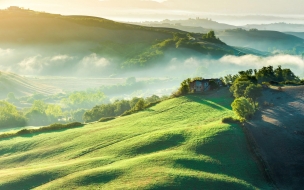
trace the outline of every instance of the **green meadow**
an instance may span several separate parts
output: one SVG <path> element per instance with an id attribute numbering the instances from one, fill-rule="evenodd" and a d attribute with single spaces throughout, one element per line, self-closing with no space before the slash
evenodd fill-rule
<path id="1" fill-rule="evenodd" d="M 78 128 L 31 134 L 4 139 L 0 139 L 0 189 L 86 189 L 205 189 L 265 189 L 270 188 L 249 151 L 245 136 L 241 127 L 237 125 L 223 124 L 221 118 L 234 115 L 230 107 L 232 100 L 226 90 L 207 96 L 188 96 L 166 100 L 141 112 L 106 122 L 89 124 Z"/>

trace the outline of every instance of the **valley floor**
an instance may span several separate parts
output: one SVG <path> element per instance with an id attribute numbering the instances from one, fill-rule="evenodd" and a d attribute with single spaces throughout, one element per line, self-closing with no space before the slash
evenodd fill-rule
<path id="1" fill-rule="evenodd" d="M 28 135 L 6 139 L 0 139 L 0 189 L 10 190 L 19 189 L 132 189 L 271 189 L 257 163 L 248 148 L 245 135 L 239 125 L 222 124 L 221 118 L 233 115 L 230 106 L 232 100 L 226 89 L 207 96 L 190 96 L 171 99 L 133 115 L 118 118 L 109 122 L 89 124 L 80 128 Z"/>

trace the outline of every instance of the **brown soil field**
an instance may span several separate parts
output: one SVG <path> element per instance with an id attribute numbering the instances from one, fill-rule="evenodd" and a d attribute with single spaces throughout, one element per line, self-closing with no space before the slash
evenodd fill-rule
<path id="1" fill-rule="evenodd" d="M 255 117 L 255 118 L 245 125 L 246 130 L 252 138 L 256 147 L 258 153 L 262 161 L 265 168 L 265 172 L 276 187 L 278 189 L 304 189 L 304 86 L 296 86 L 294 87 L 283 87 L 281 91 L 276 88 L 271 88 L 263 91 L 263 96 L 260 101 L 261 106 L 263 107 Z"/>

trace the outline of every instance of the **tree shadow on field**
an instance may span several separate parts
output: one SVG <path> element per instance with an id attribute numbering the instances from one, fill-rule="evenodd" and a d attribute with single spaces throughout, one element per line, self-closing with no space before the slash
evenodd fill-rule
<path id="1" fill-rule="evenodd" d="M 0 137 L 0 142 L 2 141 L 11 140 L 18 137 L 29 138 L 31 138 L 38 135 L 43 134 L 48 134 L 62 132 L 73 129 L 81 128 L 85 126 L 86 125 L 81 125 L 81 126 L 66 128 L 61 129 L 57 129 L 41 131 L 35 131 L 24 134 L 18 134 L 18 133 L 17 131 L 15 135 L 15 133 L 10 136 L 6 137 Z"/>
<path id="2" fill-rule="evenodd" d="M 231 106 L 227 104 L 223 104 L 221 105 L 217 103 L 207 99 L 202 99 L 204 98 L 199 96 L 193 95 L 189 95 L 191 96 L 186 96 L 186 100 L 187 99 L 191 101 L 199 103 L 210 107 L 217 110 L 225 110 L 225 108 L 231 110 Z M 213 103 L 210 103 L 211 102 Z"/>

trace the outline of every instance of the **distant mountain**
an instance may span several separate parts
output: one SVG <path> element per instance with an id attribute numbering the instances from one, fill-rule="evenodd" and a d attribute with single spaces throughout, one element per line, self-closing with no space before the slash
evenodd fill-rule
<path id="1" fill-rule="evenodd" d="M 28 96 L 37 93 L 45 95 L 49 95 L 53 94 L 62 93 L 62 90 L 52 86 L 45 85 L 41 83 L 31 81 L 26 78 L 13 73 L 0 71 L 0 99 L 6 98 L 7 94 L 11 92 L 15 94 L 15 95 L 19 97 L 22 96 Z"/>
<path id="2" fill-rule="evenodd" d="M 291 35 L 275 31 L 267 31 L 252 29 L 248 31 L 243 29 L 231 29 L 233 30 L 228 30 L 216 32 L 216 34 L 221 40 L 230 45 L 235 46 L 246 47 L 253 48 L 260 51 L 286 50 L 291 50 L 295 49 L 298 53 L 304 51 L 304 39 Z"/>
<path id="3" fill-rule="evenodd" d="M 263 24 L 257 25 L 259 24 L 253 24 L 244 26 L 244 28 L 250 29 L 267 30 L 277 31 L 284 32 L 304 32 L 304 24 L 292 24 L 286 23 L 280 22 L 282 23 Z"/>
<path id="4" fill-rule="evenodd" d="M 186 26 L 179 24 L 162 23 L 152 23 L 150 24 L 143 24 L 141 25 L 149 27 L 164 28 L 173 28 L 178 30 L 190 32 L 195 33 L 206 33 L 213 29 L 209 29 L 198 26 Z"/>
<path id="5" fill-rule="evenodd" d="M 193 27 L 197 28 L 196 31 L 199 28 L 203 28 L 200 30 L 204 31 L 211 30 L 220 30 L 233 29 L 238 28 L 235 26 L 217 22 L 210 19 L 204 19 L 200 18 L 192 19 L 190 18 L 186 20 L 168 20 L 168 19 L 158 22 L 144 22 L 140 23 L 141 25 L 157 27 L 164 26 L 174 28 L 178 28 L 187 27 L 190 29 L 189 27 Z"/>

